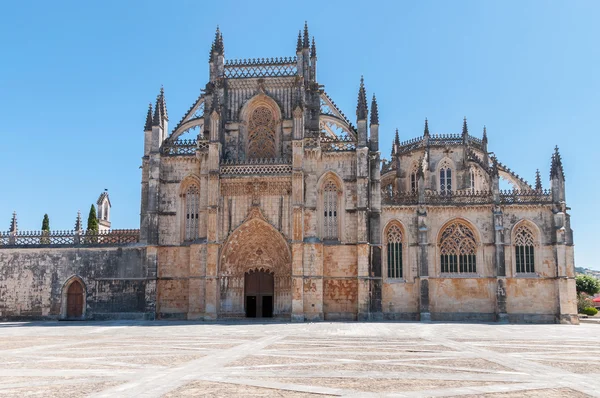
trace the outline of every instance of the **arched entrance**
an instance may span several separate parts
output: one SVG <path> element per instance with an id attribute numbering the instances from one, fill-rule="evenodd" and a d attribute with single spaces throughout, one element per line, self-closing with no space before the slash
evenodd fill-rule
<path id="1" fill-rule="evenodd" d="M 250 210 L 248 218 L 228 238 L 222 250 L 219 268 L 219 300 L 218 317 L 263 317 L 267 316 L 280 317 L 288 317 L 291 313 L 292 296 L 291 285 L 291 255 L 288 244 L 284 236 L 265 220 L 257 206 Z"/>
<path id="2" fill-rule="evenodd" d="M 67 309 L 66 314 L 68 319 L 78 319 L 83 317 L 84 291 L 82 284 L 76 280 L 69 285 L 67 293 Z"/>
<path id="3" fill-rule="evenodd" d="M 274 282 L 273 273 L 262 270 L 251 271 L 245 273 L 245 313 L 247 318 L 273 317 Z"/>

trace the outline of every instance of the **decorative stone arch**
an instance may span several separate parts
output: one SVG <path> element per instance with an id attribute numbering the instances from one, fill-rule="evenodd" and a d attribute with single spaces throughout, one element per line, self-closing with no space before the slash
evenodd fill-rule
<path id="1" fill-rule="evenodd" d="M 382 255 L 382 262 L 386 279 L 401 279 L 405 280 L 409 279 L 409 267 L 406 266 L 409 264 L 409 253 L 408 249 L 409 245 L 409 241 L 406 229 L 401 221 L 392 218 L 383 228 L 382 240 L 384 248 Z M 402 276 L 394 278 L 389 276 L 389 250 L 388 246 L 391 232 L 399 232 L 401 237 L 402 251 Z"/>
<path id="2" fill-rule="evenodd" d="M 337 188 L 337 200 L 336 204 L 337 216 L 337 240 L 344 241 L 344 237 L 342 233 L 345 222 L 345 205 L 344 201 L 345 195 L 345 189 L 343 181 L 338 174 L 332 171 L 327 171 L 317 180 L 317 230 L 318 236 L 322 239 L 326 239 L 325 218 L 324 214 L 325 210 L 326 189 L 331 188 L 331 182 Z"/>
<path id="3" fill-rule="evenodd" d="M 406 192 L 412 192 L 413 174 L 414 176 L 416 184 L 418 184 L 418 177 L 419 163 L 422 159 L 418 159 L 413 161 L 406 177 Z M 439 176 L 438 178 L 438 185 L 439 183 Z M 416 191 L 418 192 L 418 187 Z"/>
<path id="4" fill-rule="evenodd" d="M 283 114 L 280 106 L 273 98 L 263 92 L 261 92 L 248 100 L 242 107 L 240 111 L 240 141 L 241 147 L 246 159 L 251 159 L 250 150 L 254 149 L 250 137 L 253 133 L 254 117 L 260 118 L 262 124 L 259 124 L 261 128 L 272 129 L 273 136 L 273 149 L 272 158 L 278 158 L 282 156 L 283 150 L 282 128 Z M 270 114 L 273 120 L 264 120 L 263 116 L 268 116 L 267 110 Z M 267 147 L 265 149 L 266 153 L 270 152 Z"/>
<path id="5" fill-rule="evenodd" d="M 542 264 L 541 259 L 540 247 L 542 246 L 542 237 L 541 232 L 536 223 L 529 219 L 522 219 L 515 223 L 511 230 L 510 237 L 510 241 L 512 265 L 512 269 L 513 275 L 517 275 L 517 258 L 516 251 L 518 234 L 522 233 L 524 229 L 529 231 L 534 253 L 534 259 L 533 263 L 534 267 L 534 272 L 538 272 Z"/>
<path id="6" fill-rule="evenodd" d="M 204 213 L 201 212 L 202 204 L 202 186 L 200 178 L 194 174 L 188 174 L 182 181 L 179 187 L 179 210 L 177 220 L 179 226 L 181 241 L 192 240 L 199 238 L 204 229 Z M 190 217 L 194 213 L 195 224 L 191 224 Z M 193 201 L 195 203 L 190 203 L 190 194 L 194 194 Z M 196 209 L 195 213 L 190 211 L 190 206 Z M 192 234 L 196 237 L 191 238 Z"/>
<path id="7" fill-rule="evenodd" d="M 220 308 L 219 312 L 223 316 L 244 316 L 244 279 L 245 273 L 251 270 L 267 270 L 274 275 L 274 316 L 291 315 L 291 252 L 287 241 L 282 234 L 265 219 L 258 207 L 253 207 L 245 221 L 231 233 L 221 250 L 219 272 Z"/>
<path id="8" fill-rule="evenodd" d="M 61 291 L 61 302 L 59 320 L 83 320 L 86 318 L 87 300 L 87 293 L 88 289 L 85 283 L 81 277 L 77 275 L 73 275 L 67 279 L 63 285 Z M 82 313 L 81 317 L 77 317 L 73 318 L 68 316 L 68 302 L 69 290 L 73 284 L 73 283 L 77 283 L 81 285 L 83 291 L 82 294 Z"/>
<path id="9" fill-rule="evenodd" d="M 484 257 L 483 252 L 482 236 L 479 230 L 472 221 L 462 217 L 456 217 L 449 220 L 442 225 L 439 230 L 436 237 L 436 267 L 438 275 L 450 273 L 467 274 L 480 274 L 482 269 L 481 264 Z M 451 254 L 458 255 L 475 255 L 475 271 L 448 271 L 444 266 L 442 256 Z M 454 247 L 455 251 L 448 251 L 448 247 L 445 244 L 448 237 L 444 235 L 453 230 L 458 230 L 458 236 L 463 236 L 463 239 Z M 461 251 L 468 247 L 472 247 L 473 251 Z M 472 245 L 469 244 L 468 240 L 472 240 Z M 470 231 L 470 235 L 465 232 Z M 479 268 L 476 264 L 480 264 Z"/>
<path id="10" fill-rule="evenodd" d="M 455 191 L 457 187 L 456 170 L 457 172 L 455 162 L 451 159 L 446 156 L 440 160 L 437 164 L 435 170 L 436 170 L 435 181 L 435 186 L 438 191 L 442 191 L 441 183 L 441 179 L 440 172 L 442 168 L 449 168 L 451 171 L 451 179 L 450 177 L 451 185 L 451 191 Z"/>
<path id="11" fill-rule="evenodd" d="M 491 190 L 490 186 L 491 186 L 489 178 L 489 174 L 478 164 L 474 162 L 469 162 L 469 182 L 471 182 L 472 176 L 472 170 L 475 175 L 474 191 L 486 192 Z M 471 186 L 468 187 L 471 188 Z"/>

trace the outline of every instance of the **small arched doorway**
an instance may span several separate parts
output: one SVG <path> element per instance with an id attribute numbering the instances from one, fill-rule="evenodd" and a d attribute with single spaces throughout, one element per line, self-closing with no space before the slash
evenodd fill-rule
<path id="1" fill-rule="evenodd" d="M 84 294 L 84 290 L 82 284 L 78 280 L 74 280 L 69 286 L 67 292 L 67 307 L 66 314 L 68 319 L 81 319 L 83 316 Z"/>
<path id="2" fill-rule="evenodd" d="M 262 270 L 250 271 L 245 273 L 245 290 L 245 312 L 247 318 L 273 317 L 273 311 L 274 283 L 273 273 L 268 272 L 261 269 Z"/>

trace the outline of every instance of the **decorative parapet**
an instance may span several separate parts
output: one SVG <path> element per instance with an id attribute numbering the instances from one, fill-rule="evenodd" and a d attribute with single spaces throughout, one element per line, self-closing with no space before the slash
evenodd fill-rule
<path id="1" fill-rule="evenodd" d="M 552 203 L 552 196 L 551 191 L 547 190 L 505 190 L 500 192 L 500 204 L 547 204 Z"/>
<path id="2" fill-rule="evenodd" d="M 429 139 L 430 146 L 448 146 L 462 144 L 463 140 L 462 135 L 458 134 L 432 134 L 430 140 Z"/>
<path id="3" fill-rule="evenodd" d="M 463 144 L 463 138 L 461 134 L 431 134 L 429 140 L 429 146 L 454 146 Z M 406 141 L 401 142 L 397 153 L 406 153 L 425 146 L 425 140 L 421 137 L 417 137 Z M 482 140 L 474 136 L 468 135 L 467 140 L 470 146 L 482 150 L 483 146 Z"/>
<path id="4" fill-rule="evenodd" d="M 338 137 L 334 138 L 326 136 L 321 136 L 320 141 L 321 151 L 355 151 L 356 149 L 356 141 L 350 137 Z"/>
<path id="5" fill-rule="evenodd" d="M 197 140 L 189 139 L 190 140 L 185 140 L 165 141 L 162 147 L 162 151 L 163 155 L 170 156 L 176 156 L 195 155 L 197 147 Z"/>
<path id="6" fill-rule="evenodd" d="M 418 205 L 418 192 L 403 192 L 383 190 L 382 193 L 382 204 L 387 205 Z"/>
<path id="7" fill-rule="evenodd" d="M 443 205 L 461 206 L 486 205 L 494 203 L 494 197 L 492 191 L 478 191 L 465 190 L 461 191 L 444 192 L 432 191 L 425 191 L 422 205 Z M 552 203 L 552 199 L 551 192 L 547 190 L 532 190 L 528 191 L 512 190 L 499 191 L 499 205 L 517 205 L 521 204 L 534 205 L 548 204 Z M 394 192 L 382 190 L 382 204 L 387 205 L 414 205 L 418 204 L 418 192 Z"/>
<path id="8" fill-rule="evenodd" d="M 208 150 L 208 140 L 184 139 L 185 140 L 165 141 L 161 149 L 163 155 L 170 156 L 186 156 L 195 155 L 197 150 L 200 151 Z"/>
<path id="9" fill-rule="evenodd" d="M 15 234 L 8 232 L 0 232 L 0 248 L 23 247 L 53 247 L 76 246 L 117 246 L 135 243 L 138 243 L 140 238 L 139 229 L 121 229 L 95 232 L 91 231 L 20 231 Z"/>
<path id="10" fill-rule="evenodd" d="M 488 191 L 457 190 L 457 191 L 448 192 L 430 191 L 425 191 L 425 203 L 433 205 L 474 205 L 491 204 L 493 201 L 493 197 L 492 192 Z"/>
<path id="11" fill-rule="evenodd" d="M 226 60 L 224 67 L 224 74 L 226 78 L 246 78 L 269 77 L 276 77 L 293 76 L 297 75 L 297 62 L 296 57 L 286 57 L 282 58 L 269 58 L 234 60 Z"/>
<path id="12" fill-rule="evenodd" d="M 274 158 L 272 159 L 252 159 L 243 161 L 227 160 L 222 162 L 220 166 L 220 173 L 223 175 L 270 175 L 291 174 L 292 170 L 291 159 L 285 158 Z"/>

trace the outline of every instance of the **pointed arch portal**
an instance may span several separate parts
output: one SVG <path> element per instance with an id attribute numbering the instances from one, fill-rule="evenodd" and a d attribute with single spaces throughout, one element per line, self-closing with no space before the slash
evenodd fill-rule
<path id="1" fill-rule="evenodd" d="M 221 256 L 219 277 L 220 281 L 220 316 L 229 317 L 243 317 L 288 316 L 291 312 L 291 256 L 289 247 L 282 234 L 278 231 L 265 220 L 259 210 L 255 207 L 246 221 L 231 234 L 223 248 Z"/>

